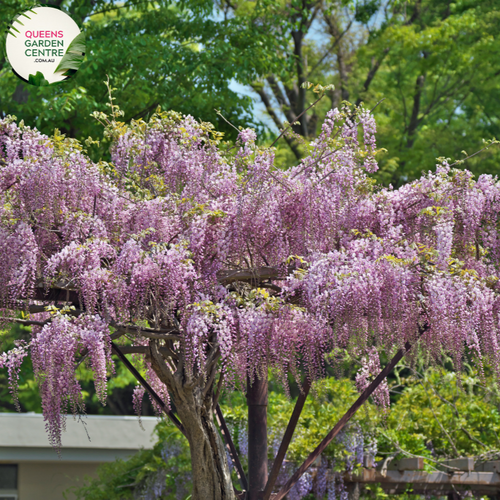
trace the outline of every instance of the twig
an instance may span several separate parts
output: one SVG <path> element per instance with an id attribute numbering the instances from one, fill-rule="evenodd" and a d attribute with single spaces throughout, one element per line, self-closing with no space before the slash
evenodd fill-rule
<path id="1" fill-rule="evenodd" d="M 352 18 L 347 26 L 344 30 L 339 36 L 335 38 L 334 42 L 331 46 L 320 59 L 310 71 L 306 77 L 306 79 L 309 79 L 316 69 L 321 65 L 324 60 L 330 53 L 340 41 L 350 28 L 353 24 L 354 18 Z"/>
<path id="2" fill-rule="evenodd" d="M 322 94 L 320 97 L 305 110 L 295 119 L 297 121 L 310 109 L 318 103 L 326 94 Z M 287 130 L 291 128 L 292 124 L 289 124 L 280 134 L 270 146 L 271 149 L 276 143 L 284 134 Z"/>
<path id="3" fill-rule="evenodd" d="M 429 395 L 427 394 L 429 401 L 429 408 L 431 411 L 436 421 L 443 432 L 448 438 L 449 441 L 453 449 L 453 450 L 456 454 L 458 457 L 460 455 L 453 440 L 440 421 L 434 411 Z"/>
<path id="4" fill-rule="evenodd" d="M 377 108 L 379 104 L 383 102 L 386 98 L 385 97 L 381 99 L 380 99 L 370 111 L 371 114 L 376 108 Z"/>
<path id="5" fill-rule="evenodd" d="M 438 460 L 425 456 L 412 454 L 412 453 L 402 449 L 398 442 L 393 440 L 388 434 L 382 432 L 381 434 L 387 438 L 395 447 L 398 453 L 401 453 L 407 456 L 415 458 L 421 458 L 424 460 L 432 462 L 444 468 L 449 469 L 454 472 L 460 470 L 456 467 L 450 466 L 441 462 Z M 436 470 L 440 470 L 435 467 L 434 468 Z"/>
<path id="6" fill-rule="evenodd" d="M 470 440 L 471 440 L 479 444 L 485 448 L 489 448 L 486 445 L 479 440 L 473 436 L 463 427 L 461 427 L 460 430 L 464 432 Z"/>
<path id="7" fill-rule="evenodd" d="M 448 438 L 449 441 L 451 446 L 452 446 L 453 450 L 457 456 L 461 456 L 457 449 L 455 444 L 451 436 L 447 431 L 438 418 L 432 406 L 432 404 L 431 399 L 426 387 L 425 386 L 421 379 L 420 378 L 419 382 L 426 394 L 429 402 L 429 408 L 431 411 L 436 421 L 443 432 Z M 413 370 L 411 370 L 415 373 L 418 373 Z"/>
<path id="8" fill-rule="evenodd" d="M 458 160 L 453 163 L 449 165 L 450 168 L 458 164 L 460 164 L 473 157 L 479 154 L 485 150 L 489 149 L 491 146 L 492 145 L 498 143 L 496 142 L 492 143 L 487 145 L 481 149 L 461 160 Z"/>
<path id="9" fill-rule="evenodd" d="M 219 110 L 215 109 L 213 110 L 228 124 L 232 127 L 239 133 L 241 132 L 238 128 L 226 119 Z"/>
<path id="10" fill-rule="evenodd" d="M 17 318 L 7 317 L 3 317 L 5 318 L 0 318 L 1 321 L 6 321 L 10 323 L 14 323 L 21 324 L 27 326 L 44 326 L 50 322 L 50 319 L 44 321 L 26 320 Z"/>

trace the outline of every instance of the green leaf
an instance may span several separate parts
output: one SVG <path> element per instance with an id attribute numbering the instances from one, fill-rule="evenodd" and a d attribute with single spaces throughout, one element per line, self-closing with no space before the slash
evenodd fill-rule
<path id="1" fill-rule="evenodd" d="M 86 47 L 85 42 L 85 34 L 82 32 L 73 39 L 61 61 L 56 70 L 56 72 L 67 70 L 78 70 L 80 66 L 83 61 Z"/>
<path id="2" fill-rule="evenodd" d="M 45 78 L 43 74 L 39 71 L 37 71 L 36 75 L 30 74 L 29 77 L 28 81 L 31 85 L 40 86 L 46 86 L 50 85 L 48 81 Z"/>

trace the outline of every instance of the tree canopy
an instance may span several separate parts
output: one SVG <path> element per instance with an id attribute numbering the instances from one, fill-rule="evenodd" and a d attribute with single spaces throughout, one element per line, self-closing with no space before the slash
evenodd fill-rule
<path id="1" fill-rule="evenodd" d="M 313 380 L 324 375 L 325 354 L 340 348 L 367 355 L 356 384 L 362 391 L 381 367 L 374 345 L 392 352 L 409 342 L 434 359 L 444 350 L 452 355 L 459 369 L 465 349 L 476 355 L 479 368 L 485 359 L 499 372 L 498 222 L 500 185 L 490 174 L 474 179 L 471 173 L 443 162 L 436 171 L 398 189 L 376 188 L 369 174 L 377 170 L 374 117 L 365 109 L 345 105 L 328 113 L 318 138 L 310 144 L 308 154 L 296 167 L 283 171 L 274 165 L 274 149 L 255 146 L 256 134 L 252 129 L 240 130 L 236 144 L 223 143 L 213 125 L 171 112 L 158 112 L 148 121 L 120 122 L 121 111 L 111 102 L 111 114 L 95 113 L 113 142 L 110 162 L 92 162 L 79 142 L 56 134 L 50 138 L 10 117 L 0 121 L 0 296 L 4 321 L 33 325 L 32 339 L 3 354 L 0 363 L 8 368 L 13 390 L 21 361 L 29 352 L 40 386 L 43 410 L 54 446 L 59 446 L 64 409 L 75 411 L 82 407 L 81 389 L 74 375 L 77 358 L 84 356 L 93 370 L 98 395 L 104 400 L 113 338 L 129 337 L 134 345 L 120 348 L 122 353 L 135 353 L 144 365 L 149 383 L 166 404 L 171 398 L 190 446 L 194 482 L 193 498 L 233 498 L 227 459 L 212 418 L 222 387 L 237 388 L 266 377 L 269 367 L 286 388 L 288 374 Z M 374 393 L 381 404 L 387 404 L 383 384 Z"/>
<path id="2" fill-rule="evenodd" d="M 229 87 L 233 78 L 246 84 L 275 66 L 271 51 L 272 41 L 263 28 L 255 23 L 242 24 L 233 19 L 224 19 L 213 13 L 213 3 L 207 0 L 173 1 L 154 1 L 128 0 L 118 3 L 107 0 L 78 1 L 66 0 L 52 0 L 49 4 L 65 9 L 82 28 L 86 37 L 86 52 L 85 59 L 76 75 L 65 83 L 44 87 L 37 87 L 20 82 L 11 70 L 3 49 L 0 58 L 0 116 L 14 115 L 49 135 L 57 128 L 73 137 L 83 140 L 90 136 L 99 138 L 100 131 L 90 116 L 94 110 L 106 111 L 107 93 L 102 84 L 108 76 L 111 80 L 127 120 L 150 116 L 160 106 L 218 124 L 218 129 L 235 138 L 234 130 L 214 112 L 223 108 L 226 118 L 237 125 L 255 124 L 250 97 L 239 94 Z M 29 0 L 15 0 L 1 5 L 0 27 L 3 33 L 16 14 L 34 4 Z M 105 154 L 108 147 L 103 147 L 94 154 Z"/>
<path id="3" fill-rule="evenodd" d="M 381 170 L 375 175 L 379 180 L 396 185 L 418 178 L 439 157 L 463 158 L 462 150 L 470 152 L 480 149 L 482 141 L 499 136 L 498 108 L 500 87 L 500 43 L 496 35 L 500 16 L 499 4 L 494 1 L 391 0 L 382 2 L 377 0 L 333 1 L 315 0 L 288 0 L 281 2 L 271 2 L 257 13 L 246 1 L 223 2 L 229 15 L 243 22 L 256 16 L 268 25 L 277 40 L 275 58 L 284 61 L 277 69 L 264 73 L 251 85 L 277 127 L 282 130 L 285 122 L 296 123 L 293 128 L 298 138 L 288 140 L 296 159 L 307 153 L 301 147 L 302 138 L 309 140 L 316 138 L 326 112 L 347 100 L 372 108 L 384 99 L 374 112 L 379 126 L 378 143 L 387 152 L 378 154 Z M 306 81 L 334 84 L 336 88 L 328 93 L 324 103 L 297 119 L 308 107 L 313 97 L 302 85 Z M 498 174 L 498 151 L 491 151 L 479 160 L 472 160 L 468 168 L 475 173 Z"/>

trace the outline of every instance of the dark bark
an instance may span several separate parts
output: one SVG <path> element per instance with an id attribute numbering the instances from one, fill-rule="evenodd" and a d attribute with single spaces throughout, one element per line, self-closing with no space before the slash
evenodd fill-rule
<path id="1" fill-rule="evenodd" d="M 420 121 L 418 117 L 420 110 L 421 99 L 422 93 L 424 87 L 425 79 L 424 75 L 418 76 L 416 81 L 412 112 L 410 119 L 407 132 L 407 147 L 410 148 L 412 147 L 415 140 L 415 135 L 418 125 Z"/>
<path id="2" fill-rule="evenodd" d="M 350 96 L 348 88 L 348 73 L 346 63 L 346 57 L 340 45 L 337 51 L 337 58 L 340 83 L 341 96 L 343 101 L 348 101 Z"/>
<path id="3" fill-rule="evenodd" d="M 290 104 L 285 97 L 274 75 L 272 75 L 267 78 L 267 80 L 273 93 L 285 116 L 289 123 L 292 123 L 296 121 L 297 115 L 291 108 Z"/>
<path id="4" fill-rule="evenodd" d="M 266 110 L 273 121 L 280 131 L 284 129 L 284 125 L 276 113 L 268 96 L 263 87 L 257 85 L 253 85 L 252 88 L 257 92 L 265 106 Z M 288 136 L 284 136 L 285 140 L 297 159 L 300 160 L 302 156 L 298 148 L 297 143 L 293 139 Z"/>
<path id="5" fill-rule="evenodd" d="M 294 53 L 296 60 L 297 84 L 298 89 L 297 93 L 297 97 L 294 108 L 295 115 L 299 115 L 305 108 L 306 98 L 306 89 L 302 88 L 302 84 L 306 81 L 304 69 L 305 63 L 303 56 L 303 47 L 304 33 L 300 31 L 292 31 L 292 37 L 294 44 Z M 304 137 L 308 137 L 307 115 L 304 115 L 301 120 L 299 125 L 293 127 L 294 131 Z"/>
<path id="6" fill-rule="evenodd" d="M 405 24 L 408 25 L 414 24 L 420 17 L 421 11 L 421 0 L 417 0 L 415 3 L 414 8 L 412 14 L 410 18 Z"/>
<path id="7" fill-rule="evenodd" d="M 344 44 L 341 40 L 345 32 L 340 29 L 337 19 L 333 17 L 324 15 L 324 19 L 327 25 L 330 34 L 338 43 L 336 44 L 337 66 L 340 83 L 339 87 L 341 100 L 349 101 L 350 94 L 348 88 L 349 73 L 350 69 L 348 65 L 348 56 L 346 53 Z"/>
<path id="8" fill-rule="evenodd" d="M 17 103 L 20 104 L 26 104 L 28 101 L 29 96 L 29 92 L 26 87 L 26 84 L 22 83 L 19 83 L 16 87 L 16 88 L 12 96 L 12 100 Z"/>
<path id="9" fill-rule="evenodd" d="M 252 381 L 248 380 L 247 389 L 248 419 L 248 434 L 249 438 L 248 449 L 248 466 L 249 470 L 248 479 L 249 488 L 247 500 L 261 500 L 261 494 L 265 488 L 268 476 L 267 449 L 267 415 L 268 393 L 268 384 L 267 377 L 260 379 L 257 378 Z"/>
<path id="10" fill-rule="evenodd" d="M 274 75 L 267 76 L 267 81 L 283 113 L 290 124 L 294 124 L 299 116 L 306 108 L 306 99 L 307 89 L 301 87 L 306 80 L 307 61 L 303 51 L 304 39 L 319 11 L 321 5 L 320 1 L 303 0 L 300 6 L 287 6 L 290 12 L 290 20 L 296 26 L 290 33 L 293 50 L 293 56 L 295 63 L 295 71 L 296 77 L 293 82 L 288 84 L 283 81 L 283 90 L 278 84 Z M 300 120 L 300 124 L 292 125 L 292 129 L 295 133 L 304 137 L 308 137 L 315 134 L 317 119 L 313 119 L 312 127 L 309 126 L 309 117 L 304 114 Z M 269 99 L 263 88 L 255 88 L 271 117 L 276 124 L 281 121 L 272 108 Z M 298 160 L 302 157 L 293 139 L 286 138 L 288 144 Z"/>
<path id="11" fill-rule="evenodd" d="M 337 45 L 343 37 L 350 29 L 353 23 L 353 19 L 351 19 L 347 26 L 343 31 L 338 38 L 335 38 L 333 43 L 330 47 L 315 65 L 310 71 L 307 77 L 309 78 L 319 66 L 323 63 L 326 58 L 333 50 Z"/>
<path id="12" fill-rule="evenodd" d="M 369 71 L 365 80 L 361 94 L 362 94 L 368 91 L 369 87 L 382 63 L 385 57 L 389 51 L 389 48 L 386 48 L 383 52 L 380 58 L 376 60 L 372 60 L 372 65 Z M 362 100 L 359 96 L 356 102 L 356 106 L 359 106 Z"/>
<path id="13" fill-rule="evenodd" d="M 295 59 L 296 71 L 296 83 L 292 88 L 293 92 L 288 92 L 291 106 L 293 113 L 297 116 L 303 113 L 306 108 L 306 96 L 307 90 L 301 86 L 306 82 L 307 63 L 307 59 L 303 52 L 303 48 L 305 37 L 318 13 L 322 2 L 306 0 L 302 0 L 302 4 L 291 17 L 297 24 L 297 29 L 291 31 L 291 35 L 294 49 L 293 54 Z M 309 137 L 311 133 L 309 126 L 309 117 L 305 113 L 300 120 L 300 124 L 292 127 L 294 132 L 304 137 Z"/>

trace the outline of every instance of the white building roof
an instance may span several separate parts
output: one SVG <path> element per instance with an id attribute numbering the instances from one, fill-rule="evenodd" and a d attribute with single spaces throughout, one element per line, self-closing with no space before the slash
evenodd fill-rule
<path id="1" fill-rule="evenodd" d="M 79 420 L 75 420 L 72 415 L 68 415 L 66 422 L 66 431 L 62 433 L 62 439 L 61 460 L 66 461 L 97 462 L 111 461 L 117 458 L 125 458 L 142 448 L 151 449 L 155 442 L 153 432 L 158 421 L 157 417 L 142 417 L 142 430 L 136 416 L 84 416 Z M 0 461 L 60 461 L 58 455 L 49 444 L 48 437 L 42 415 L 33 413 L 0 413 Z"/>

